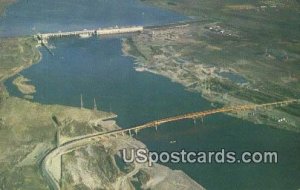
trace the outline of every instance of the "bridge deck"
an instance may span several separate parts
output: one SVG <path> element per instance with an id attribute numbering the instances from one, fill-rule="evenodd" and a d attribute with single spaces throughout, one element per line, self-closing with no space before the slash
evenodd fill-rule
<path id="1" fill-rule="evenodd" d="M 215 109 L 206 111 L 197 112 L 180 115 L 172 117 L 165 118 L 146 123 L 135 127 L 125 129 L 121 129 L 108 132 L 96 135 L 93 137 L 105 137 L 121 135 L 128 134 L 128 132 L 131 136 L 131 131 L 135 131 L 136 133 L 141 130 L 147 128 L 156 127 L 163 124 L 177 121 L 187 119 L 193 119 L 202 118 L 206 116 L 211 115 L 218 113 L 238 112 L 241 111 L 252 110 L 277 106 L 281 106 L 300 102 L 299 100 L 287 100 L 285 101 L 276 102 L 272 103 L 260 104 L 261 105 L 253 104 L 243 105 L 232 107 Z"/>

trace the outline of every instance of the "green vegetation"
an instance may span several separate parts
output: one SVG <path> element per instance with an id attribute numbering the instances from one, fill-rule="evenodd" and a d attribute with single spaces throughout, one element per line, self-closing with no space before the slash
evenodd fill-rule
<path id="1" fill-rule="evenodd" d="M 140 0 L 143 2 L 150 4 L 179 12 L 189 16 L 194 16 L 199 17 L 206 16 L 210 18 L 214 18 L 225 17 L 228 10 L 233 10 L 237 11 L 246 10 L 251 10 L 255 8 L 261 8 L 265 9 L 270 8 L 283 8 L 289 10 L 294 9 L 292 10 L 297 10 L 299 7 L 299 1 L 295 0 L 246 0 L 242 1 L 238 0 L 228 0 L 224 1 L 212 0 L 171 0 Z"/>
<path id="2" fill-rule="evenodd" d="M 128 51 L 128 54 L 136 57 L 141 57 L 145 59 L 147 59 L 138 49 L 135 44 L 131 38 L 127 39 L 126 40 L 126 44 L 128 44 L 130 48 Z"/>
<path id="3" fill-rule="evenodd" d="M 21 187 L 31 189 L 34 187 L 37 189 L 48 189 L 39 172 L 38 165 L 43 155 L 52 145 L 55 133 L 55 130 L 49 117 L 51 117 L 51 113 L 41 106 L 16 98 L 9 97 L 3 84 L 4 80 L 39 60 L 40 54 L 35 46 L 37 45 L 33 38 L 0 38 L 0 149 L 1 153 L 0 160 L 1 165 L 0 170 L 0 183 L 2 189 L 18 189 Z M 6 6 L 15 1 L 7 0 L 0 0 L 0 15 L 2 15 Z M 38 112 L 40 115 L 36 116 Z"/>
<path id="4" fill-rule="evenodd" d="M 25 186 L 29 189 L 35 187 L 38 189 L 46 189 L 47 185 L 40 174 L 39 165 L 42 158 L 50 149 L 56 146 L 56 135 L 57 129 L 53 121 L 53 116 L 57 117 L 59 121 L 72 120 L 82 123 L 88 127 L 89 120 L 104 117 L 108 115 L 101 112 L 95 112 L 91 110 L 88 110 L 55 105 L 49 106 L 34 103 L 17 98 L 9 97 L 1 102 L 0 111 L 1 122 L 0 133 L 0 150 L 2 153 L 0 159 L 1 164 L 0 171 L 0 184 L 7 189 L 18 189 Z"/>
<path id="5" fill-rule="evenodd" d="M 225 1 L 209 0 L 177 0 L 173 1 L 165 0 L 144 0 L 143 2 L 182 13 L 200 21 L 182 28 L 157 30 L 151 33 L 134 36 L 131 40 L 125 41 L 131 47 L 129 53 L 136 57 L 138 65 L 151 71 L 168 77 L 175 81 L 180 83 L 192 90 L 202 92 L 207 99 L 221 103 L 232 104 L 247 102 L 258 103 L 263 103 L 294 98 L 300 98 L 300 37 L 299 28 L 300 22 L 299 15 L 300 5 L 299 1 L 293 0 L 287 1 L 283 0 L 269 1 L 263 0 L 247 1 L 229 0 Z M 299 128 L 300 119 L 297 113 L 297 107 L 290 106 L 282 109 L 276 109 L 282 113 L 275 116 L 279 118 L 289 115 L 291 122 L 280 124 L 291 129 Z M 247 80 L 247 84 L 241 84 L 223 77 L 220 73 L 224 71 L 235 73 Z"/>
<path id="6" fill-rule="evenodd" d="M 145 2 L 171 9 L 205 21 L 190 25 L 181 31 L 174 30 L 167 34 L 163 33 L 162 38 L 145 36 L 145 38 L 135 37 L 124 41 L 130 47 L 127 52 L 141 60 L 139 64 L 182 83 L 187 87 L 203 92 L 209 87 L 210 91 L 218 95 L 227 95 L 239 100 L 260 103 L 270 102 L 290 98 L 300 98 L 300 71 L 299 64 L 300 54 L 299 13 L 299 3 L 293 0 L 287 1 L 280 0 L 272 1 L 260 0 L 252 1 L 248 0 L 242 2 L 235 0 L 226 1 L 208 0 L 201 1 L 197 0 L 145 0 Z M 47 189 L 47 185 L 41 175 L 39 165 L 44 155 L 57 144 L 56 134 L 60 126 L 62 136 L 68 138 L 103 130 L 101 126 L 92 126 L 90 120 L 108 116 L 106 113 L 55 105 L 48 106 L 9 96 L 3 84 L 4 80 L 16 74 L 40 60 L 41 56 L 37 48 L 37 43 L 31 36 L 22 38 L 0 38 L 0 179 L 1 189 Z M 73 165 L 83 161 L 88 170 L 95 168 L 91 172 L 97 174 L 108 184 L 116 180 L 119 172 L 111 155 L 95 145 L 83 150 L 79 150 L 64 156 L 64 166 L 67 172 L 63 174 L 62 183 L 66 189 L 71 188 L 80 189 L 87 188 L 82 184 L 71 183 L 72 175 L 82 171 L 73 171 Z M 248 85 L 239 85 L 232 81 L 218 77 L 219 69 L 223 69 L 236 72 L 247 79 Z M 287 114 L 296 122 L 295 126 L 299 127 L 299 104 L 277 109 Z M 32 93 L 32 87 L 24 86 L 25 79 L 21 77 L 16 82 L 26 94 L 28 90 Z M 0 0 L 0 15 L 4 14 L 4 8 L 14 0 Z M 139 172 L 136 177 L 145 182 L 149 180 L 149 176 Z M 225 35 L 221 35 L 219 31 L 213 31 L 208 28 L 218 26 L 224 31 Z M 270 116 L 262 112 L 261 117 L 270 120 Z M 210 73 L 210 68 L 218 68 Z M 223 97 L 219 102 L 227 100 Z M 80 153 L 80 157 L 73 156 Z"/>
<path id="7" fill-rule="evenodd" d="M 20 38 L 0 38 L 0 149 L 1 153 L 0 158 L 0 189 L 40 189 L 38 190 L 48 189 L 48 185 L 42 175 L 40 166 L 43 158 L 50 150 L 57 146 L 58 140 L 61 141 L 81 135 L 103 130 L 102 126 L 97 126 L 91 125 L 91 121 L 109 117 L 111 114 L 98 111 L 89 110 L 56 105 L 44 105 L 9 96 L 3 83 L 6 79 L 17 74 L 24 69 L 36 63 L 41 59 L 41 55 L 37 47 L 37 41 L 32 37 L 24 37 Z M 88 161 L 91 170 L 101 163 L 102 165 L 97 170 L 98 173 L 102 168 L 106 177 L 113 179 L 116 175 L 117 170 L 113 170 L 113 159 L 103 150 L 93 148 L 95 154 L 89 156 L 89 158 L 83 158 L 93 162 Z M 14 81 L 14 83 L 22 93 L 29 95 L 35 92 L 35 87 L 27 83 L 29 80 L 20 75 Z M 0 0 L 0 13 L 3 13 L 4 8 L 10 1 L 6 1 Z M 57 138 L 58 127 L 61 133 L 60 139 Z M 66 186 L 73 181 L 64 181 L 63 182 Z M 65 164 L 73 164 L 67 159 Z M 71 173 L 65 173 L 65 175 L 72 174 L 77 171 L 71 171 Z M 96 156 L 97 159 L 92 159 Z"/>
<path id="8" fill-rule="evenodd" d="M 24 37 L 22 38 L 0 38 L 0 149 L 1 153 L 0 158 L 0 189 L 48 189 L 48 185 L 44 180 L 41 174 L 40 167 L 41 161 L 45 154 L 51 149 L 56 146 L 56 140 L 57 126 L 54 117 L 58 121 L 64 121 L 71 120 L 75 123 L 79 123 L 88 127 L 88 122 L 92 119 L 97 119 L 108 116 L 110 114 L 88 110 L 55 105 L 48 106 L 30 102 L 23 99 L 15 98 L 9 96 L 3 84 L 6 79 L 18 73 L 24 69 L 39 61 L 41 57 L 40 53 L 38 49 L 36 40 L 32 37 Z M 35 88 L 25 83 L 29 81 L 20 75 L 15 82 L 25 94 L 32 93 Z M 3 14 L 3 9 L 10 1 L 4 1 L 0 0 L 0 10 Z"/>
<path id="9" fill-rule="evenodd" d="M 41 57 L 37 47 L 37 42 L 31 37 L 26 37 L 22 38 L 0 38 L 0 149 L 1 153 L 0 158 L 0 189 L 48 189 L 48 186 L 41 174 L 40 167 L 41 161 L 48 151 L 57 146 L 57 128 L 60 127 L 62 132 L 69 138 L 69 134 L 68 127 L 73 128 L 72 137 L 97 131 L 89 124 L 91 120 L 99 119 L 110 116 L 111 114 L 97 111 L 54 105 L 49 106 L 31 102 L 26 100 L 9 96 L 3 84 L 6 79 L 16 74 L 26 68 L 39 61 Z M 30 94 L 34 91 L 34 87 L 27 84 L 28 80 L 22 76 L 18 76 L 14 82 L 24 94 Z"/>
<path id="10" fill-rule="evenodd" d="M 33 63 L 37 63 L 41 56 L 37 48 L 36 49 L 37 43 L 37 41 L 32 37 L 27 37 L 23 38 L 0 38 L 0 81 L 3 81 L 9 77 L 16 74 L 25 68 L 32 65 Z"/>
<path id="11" fill-rule="evenodd" d="M 1 155 L 0 182 L 5 189 L 18 189 L 24 185 L 34 187 L 38 189 L 45 189 L 46 187 L 40 174 L 39 175 L 38 163 L 43 155 L 52 145 L 55 134 L 55 129 L 50 120 L 51 113 L 40 105 L 34 104 L 15 98 L 8 98 L 1 103 L 0 112 L 2 123 L 0 131 L 0 149 L 2 153 Z M 37 146 L 44 144 L 46 149 L 39 150 L 37 157 L 29 158 L 33 161 L 24 165 L 21 164 Z"/>

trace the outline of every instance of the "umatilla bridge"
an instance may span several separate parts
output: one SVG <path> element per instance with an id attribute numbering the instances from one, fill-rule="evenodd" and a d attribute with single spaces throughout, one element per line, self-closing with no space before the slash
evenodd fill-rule
<path id="1" fill-rule="evenodd" d="M 269 108 L 276 107 L 286 106 L 290 104 L 299 103 L 300 101 L 299 99 L 291 99 L 293 100 L 288 100 L 270 103 L 260 104 L 252 104 L 240 105 L 215 109 L 210 110 L 191 113 L 165 118 L 153 121 L 137 126 L 130 128 L 111 131 L 99 134 L 90 135 L 90 136 L 94 141 L 98 138 L 103 138 L 116 137 L 120 135 L 124 136 L 125 134 L 128 135 L 132 136 L 133 133 L 137 134 L 140 131 L 147 128 L 156 128 L 161 125 L 166 123 L 175 122 L 180 120 L 191 119 L 192 119 L 195 124 L 197 119 L 201 119 L 203 123 L 203 118 L 207 116 L 219 113 L 236 113 L 244 111 L 261 109 L 265 109 Z"/>
<path id="2" fill-rule="evenodd" d="M 58 144 L 58 146 L 52 150 L 48 152 L 45 156 L 42 161 L 42 171 L 43 175 L 48 182 L 51 189 L 60 190 L 62 167 L 61 166 L 61 156 L 65 154 L 73 151 L 79 148 L 87 145 L 93 143 L 97 142 L 102 139 L 116 138 L 120 135 L 127 136 L 132 136 L 132 132 L 137 133 L 141 130 L 148 128 L 156 128 L 160 125 L 181 120 L 187 119 L 191 119 L 195 121 L 200 118 L 202 119 L 207 116 L 219 113 L 236 113 L 249 110 L 263 109 L 275 107 L 284 106 L 291 104 L 299 103 L 300 100 L 296 99 L 291 100 L 281 101 L 278 102 L 261 104 L 254 104 L 240 105 L 224 108 L 214 109 L 206 111 L 195 112 L 157 120 L 150 122 L 134 127 L 126 129 L 121 129 L 93 134 L 77 137 L 62 144 Z M 53 169 L 56 168 L 57 170 Z"/>
<path id="3" fill-rule="evenodd" d="M 225 108 L 214 109 L 206 111 L 197 112 L 180 115 L 166 118 L 157 120 L 134 127 L 126 129 L 122 129 L 109 132 L 100 135 L 97 137 L 107 137 L 114 136 L 123 135 L 126 133 L 130 135 L 131 136 L 132 134 L 132 130 L 136 135 L 141 129 L 151 128 L 155 127 L 157 130 L 157 127 L 163 124 L 177 121 L 181 120 L 190 119 L 194 120 L 195 124 L 197 119 L 201 118 L 202 122 L 204 117 L 218 113 L 223 113 L 238 112 L 250 110 L 254 110 L 258 109 L 276 107 L 285 106 L 294 103 L 300 102 L 299 100 L 287 100 L 285 101 L 276 102 L 272 103 L 260 104 L 259 105 L 255 104 L 251 104 L 236 106 Z"/>

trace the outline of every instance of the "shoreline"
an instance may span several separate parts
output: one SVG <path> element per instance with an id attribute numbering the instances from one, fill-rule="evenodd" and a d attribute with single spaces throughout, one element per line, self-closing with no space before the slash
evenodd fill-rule
<path id="1" fill-rule="evenodd" d="M 167 73 L 160 72 L 154 69 L 148 69 L 146 64 L 141 62 L 143 62 L 143 58 L 134 55 L 129 52 L 131 47 L 127 40 L 122 40 L 122 51 L 124 56 L 132 57 L 134 62 L 134 69 L 138 72 L 147 72 L 167 78 L 172 82 L 178 83 L 178 84 L 182 85 L 185 89 L 186 90 L 194 92 L 200 94 L 202 98 L 203 98 L 211 103 L 216 104 L 221 104 L 229 106 L 232 105 L 245 104 L 250 103 L 254 103 L 249 101 L 248 101 L 235 98 L 236 97 L 227 96 L 227 99 L 223 99 L 223 95 L 215 92 L 208 92 L 204 90 L 201 87 L 200 89 L 192 88 L 190 82 L 188 82 L 177 77 L 170 75 Z M 244 120 L 249 121 L 255 124 L 259 124 L 266 125 L 273 128 L 278 129 L 286 130 L 298 133 L 300 133 L 300 129 L 295 127 L 287 127 L 278 125 L 271 121 L 259 119 L 252 120 L 254 119 L 246 115 L 252 112 L 247 112 L 240 114 L 236 114 L 224 113 L 227 115 L 240 119 Z M 272 113 L 274 113 L 278 116 L 281 112 L 278 110 L 272 110 Z"/>
<path id="2" fill-rule="evenodd" d="M 0 82 L 1 82 L 2 86 L 4 86 L 6 92 L 8 93 L 4 84 L 5 81 L 9 78 L 19 74 L 19 73 L 25 69 L 30 68 L 32 65 L 40 63 L 43 57 L 41 51 L 38 49 L 41 47 L 35 46 L 35 51 L 37 51 L 39 56 L 38 55 L 37 59 L 33 59 L 23 64 L 15 69 L 14 68 L 14 72 L 9 74 L 2 78 Z M 181 175 L 185 177 L 186 182 L 192 180 L 191 186 L 197 187 L 196 186 L 200 189 L 204 188 L 199 184 L 191 179 L 191 178 L 181 171 L 181 172 L 176 171 L 169 168 L 161 165 L 157 165 L 158 168 L 163 171 L 167 172 L 168 174 L 177 176 L 177 177 Z M 55 181 L 56 180 L 50 180 L 53 178 L 53 174 L 49 173 L 45 163 L 49 163 L 48 158 L 52 158 L 50 157 L 46 156 L 44 161 L 38 165 L 41 166 L 41 171 L 46 178 L 44 179 L 50 184 L 56 189 L 57 189 L 58 185 Z M 23 102 L 23 101 L 27 102 L 32 105 L 38 105 L 43 108 L 50 106 L 51 105 L 36 102 L 32 102 L 27 100 L 23 97 L 24 98 L 16 98 L 19 99 Z M 79 109 L 76 107 L 72 107 L 56 104 L 64 109 L 64 108 Z M 56 152 L 56 148 L 52 150 L 46 151 L 47 156 L 49 153 L 51 155 L 52 151 Z M 14 97 L 9 94 L 8 95 L 8 97 L 12 102 L 15 97 Z M 139 143 L 143 143 L 140 141 L 135 140 L 137 139 L 130 139 L 130 141 L 135 141 Z M 152 171 L 153 175 L 156 173 L 152 167 L 150 170 Z M 170 183 L 168 181 L 164 181 L 163 183 Z M 123 182 L 118 181 L 118 185 L 119 184 Z M 158 183 L 162 183 L 162 182 L 156 182 L 156 184 Z M 88 145 L 83 148 L 87 148 Z"/>
<path id="3" fill-rule="evenodd" d="M 24 63 L 18 67 L 11 69 L 14 71 L 11 73 L 9 73 L 4 76 L 3 75 L 0 79 L 0 82 L 3 83 L 8 79 L 15 76 L 21 72 L 22 71 L 30 67 L 35 64 L 38 64 L 42 59 L 42 54 L 39 49 L 41 47 L 35 43 L 34 44 L 36 49 L 32 49 L 34 53 L 35 52 L 39 54 L 38 55 L 37 58 L 29 60 L 28 62 Z M 11 39 L 23 39 L 21 40 L 28 39 L 33 39 L 33 37 L 15 37 Z"/>

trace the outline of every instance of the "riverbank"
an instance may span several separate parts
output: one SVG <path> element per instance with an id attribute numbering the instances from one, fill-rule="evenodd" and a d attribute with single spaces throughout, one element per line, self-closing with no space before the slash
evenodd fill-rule
<path id="1" fill-rule="evenodd" d="M 166 74 L 166 78 L 146 73 L 133 72 L 131 59 L 121 56 L 119 40 L 91 39 L 60 39 L 55 42 L 54 57 L 42 49 L 44 58 L 41 62 L 22 73 L 34 83 L 37 88 L 38 99 L 49 104 L 57 103 L 67 105 L 79 106 L 77 108 L 33 103 L 21 99 L 9 97 L 2 101 L 6 105 L 1 112 L 3 128 L 11 128 L 10 132 L 0 132 L 9 143 L 4 145 L 3 150 L 12 144 L 11 151 L 5 152 L 5 157 L 1 160 L 14 162 L 1 171 L 0 182 L 5 189 L 14 188 L 32 189 L 32 185 L 42 190 L 47 188 L 44 176 L 40 175 L 42 158 L 59 144 L 76 137 L 92 133 L 97 133 L 117 127 L 114 120 L 104 121 L 102 115 L 98 116 L 99 112 L 88 109 L 79 109 L 81 92 L 85 108 L 93 108 L 93 103 L 97 102 L 97 108 L 113 111 L 119 114 L 117 121 L 124 127 L 133 126 L 147 120 L 154 120 L 168 115 L 172 116 L 184 112 L 190 112 L 201 109 L 209 109 L 210 104 L 203 100 L 198 93 L 188 93 L 179 85 L 172 83 L 167 79 L 170 74 L 178 81 L 185 79 L 190 89 L 200 84 L 207 93 L 215 98 L 213 81 L 218 78 L 220 71 L 225 71 L 222 75 L 240 83 L 250 81 L 247 76 L 243 81 L 239 75 L 239 70 L 217 69 L 209 65 L 194 66 L 189 63 L 206 58 L 205 54 L 195 57 L 195 52 L 207 48 L 223 54 L 230 48 L 217 44 L 206 44 L 192 38 L 198 35 L 196 30 L 184 29 L 180 36 L 173 35 L 176 31 L 161 35 L 159 31 L 150 34 L 166 45 L 160 52 L 160 43 L 151 44 L 152 47 L 142 49 L 140 45 L 133 51 L 140 50 L 141 57 L 149 61 L 154 58 L 153 62 L 158 62 L 163 69 L 157 70 Z M 159 128 L 159 133 L 152 130 L 141 132 L 136 138 L 143 140 L 151 150 L 160 151 L 170 151 L 185 148 L 194 151 L 211 151 L 222 147 L 228 150 L 247 151 L 260 151 L 271 150 L 278 151 L 280 156 L 280 163 L 273 165 L 242 165 L 178 164 L 173 164 L 174 168 L 183 170 L 193 179 L 211 189 L 233 189 L 237 186 L 246 189 L 279 189 L 299 187 L 297 170 L 294 169 L 299 165 L 295 155 L 299 149 L 298 136 L 286 131 L 273 129 L 263 126 L 252 125 L 247 122 L 222 115 L 205 118 L 204 124 L 193 125 L 191 121 L 174 123 L 172 129 L 166 127 Z M 164 184 L 184 178 L 186 183 L 193 187 L 200 187 L 182 173 L 170 169 L 155 170 L 145 168 L 141 170 L 139 166 L 124 165 L 119 157 L 118 146 L 127 147 L 141 143 L 125 136 L 117 139 L 108 139 L 81 149 L 67 149 L 60 163 L 60 157 L 49 160 L 54 164 L 49 167 L 60 181 L 63 189 L 89 189 L 93 188 L 110 189 L 139 187 L 160 189 L 175 189 L 175 184 L 164 186 Z M 209 25 L 202 30 L 212 32 L 200 37 L 223 33 L 216 25 Z M 149 67 L 141 67 L 137 65 L 139 71 L 148 70 L 154 72 L 156 68 L 154 64 Z M 224 88 L 236 87 L 225 80 L 221 80 L 218 84 L 222 84 Z M 200 77 L 203 81 L 195 84 L 191 83 L 194 77 Z M 225 34 L 238 38 L 239 33 L 225 32 Z M 9 173 L 14 164 L 18 164 L 18 170 Z M 168 43 L 183 38 L 176 46 Z M 19 118 L 19 114 L 25 116 L 9 125 L 15 117 Z M 35 147 L 22 146 L 25 142 L 32 143 Z M 173 63 L 167 58 L 173 56 L 178 56 Z M 206 80 L 208 75 L 214 76 L 214 80 Z M 184 66 L 180 70 L 173 66 L 177 64 L 179 69 L 182 62 Z M 269 98 L 262 99 L 264 94 L 259 94 L 262 102 Z M 237 90 L 230 90 L 235 93 L 242 92 Z M 44 139 L 44 134 L 52 136 Z M 220 107 L 218 103 L 210 106 Z M 189 51 L 195 47 L 194 53 Z M 153 51 L 153 55 L 146 53 Z M 224 62 L 225 66 L 231 62 Z M 165 60 L 160 63 L 161 57 Z M 9 99 L 10 103 L 6 104 Z"/>
<path id="2" fill-rule="evenodd" d="M 144 144 L 128 135 L 108 138 L 83 137 L 76 140 L 68 139 L 72 142 L 63 144 L 59 147 L 48 154 L 43 161 L 43 170 L 48 172 L 48 176 L 55 176 L 51 181 L 55 182 L 60 177 L 61 189 L 74 189 L 79 187 L 82 189 L 98 189 L 96 188 L 107 189 L 166 189 L 166 187 L 173 189 L 180 189 L 181 186 L 185 186 L 190 189 L 197 189 L 202 190 L 203 188 L 189 177 L 181 171 L 175 171 L 155 163 L 154 167 L 149 167 L 147 163 L 142 164 L 138 163 L 125 164 L 122 159 L 122 156 L 119 151 L 123 149 L 141 148 L 145 149 L 147 147 Z M 88 131 L 93 131 L 95 127 L 103 132 L 120 129 L 113 120 L 101 119 L 90 121 L 90 125 L 81 125 L 81 130 Z M 63 165 L 61 166 L 64 175 L 60 176 L 60 170 L 54 171 L 60 164 L 59 159 L 62 155 Z M 78 136 L 74 130 L 69 130 L 61 129 L 69 135 Z M 75 125 L 73 121 L 62 128 L 68 128 Z M 180 179 L 177 184 L 172 183 L 176 179 Z M 62 137 L 65 135 L 62 133 Z"/>
<path id="3" fill-rule="evenodd" d="M 34 64 L 39 62 L 41 60 L 42 56 L 40 52 L 37 47 L 39 46 L 36 40 L 32 37 L 23 37 L 19 38 L 0 38 L 0 48 L 1 46 L 0 53 L 1 68 L 0 73 L 0 81 L 2 82 Z"/>
<path id="4" fill-rule="evenodd" d="M 297 6 L 281 6 L 277 12 L 271 7 L 262 13 L 259 3 L 251 5 L 223 3 L 218 7 L 213 7 L 220 2 L 199 2 L 197 7 L 191 1 L 187 0 L 183 3 L 176 3 L 172 5 L 162 1 L 146 1 L 160 7 L 174 10 L 204 21 L 190 24 L 180 28 L 176 27 L 144 32 L 127 40 L 123 41 L 123 54 L 134 57 L 138 71 L 147 71 L 164 76 L 184 86 L 189 90 L 201 93 L 204 98 L 216 104 L 227 106 L 248 103 L 262 103 L 290 99 L 298 99 L 300 94 L 298 61 L 300 57 L 299 43 L 288 42 L 300 37 L 295 33 L 286 39 L 280 39 L 286 43 L 279 43 L 273 40 L 280 38 L 282 32 L 291 32 L 286 29 L 278 28 L 275 18 L 265 15 L 266 11 L 275 15 L 276 19 L 289 10 L 289 14 L 283 16 L 290 17 L 296 14 Z M 264 124 L 299 132 L 300 128 L 299 105 L 292 105 L 287 107 L 259 112 L 250 112 L 240 115 L 234 115 L 256 123 Z M 257 33 L 257 27 L 250 25 L 251 20 L 256 20 L 264 28 L 263 32 L 272 33 L 272 37 Z M 239 12 L 235 14 L 247 16 L 248 20 L 243 17 L 236 17 L 231 11 Z M 252 7 L 256 9 L 236 9 L 231 7 Z M 207 9 L 217 9 L 210 13 Z M 263 14 L 266 20 L 260 21 Z M 285 20 L 280 17 L 281 22 Z M 260 15 L 255 17 L 252 15 Z"/>
<path id="5" fill-rule="evenodd" d="M 62 143 L 75 137 L 87 134 L 110 130 L 118 128 L 114 121 L 102 121 L 112 117 L 107 113 L 64 106 L 54 106 L 43 105 L 12 97 L 11 96 L 2 97 L 0 108 L 1 124 L 0 130 L 1 142 L 0 150 L 2 150 L 1 162 L 5 163 L 1 169 L 0 184 L 5 188 L 16 188 L 29 189 L 34 186 L 40 189 L 47 189 L 47 184 L 39 172 L 39 166 L 45 154 L 56 146 L 58 142 Z M 71 152 L 64 155 L 63 166 L 62 189 L 81 187 L 89 189 L 95 187 L 110 189 L 125 189 L 123 188 L 132 189 L 132 185 L 134 176 L 142 174 L 148 176 L 147 180 L 137 181 L 141 185 L 158 189 L 165 187 L 176 189 L 178 184 L 174 185 L 172 182 L 176 177 L 181 179 L 180 184 L 195 189 L 204 189 L 182 172 L 178 171 L 174 171 L 166 167 L 158 165 L 152 168 L 145 165 L 135 164 L 129 167 L 135 169 L 129 173 L 125 171 L 121 172 L 119 168 L 114 164 L 110 164 L 116 162 L 114 158 L 118 152 L 120 147 L 145 147 L 140 142 L 128 137 L 121 140 L 114 139 L 97 143 L 97 145 L 87 145 L 79 150 L 73 150 L 66 149 L 65 152 Z M 10 63 L 11 58 L 7 58 L 5 63 L 11 67 L 1 73 L 3 77 L 2 83 L 7 78 L 34 64 L 38 59 L 34 55 L 25 59 L 23 54 L 18 54 L 20 62 L 13 64 Z M 59 173 L 56 156 L 46 161 L 52 164 L 43 169 L 43 175 L 48 176 L 47 172 Z M 23 89 L 23 82 L 28 81 L 22 77 L 15 80 L 18 87 Z M 92 159 L 99 161 L 93 165 L 78 164 L 73 162 L 87 162 Z M 84 179 L 93 178 L 93 182 L 84 180 L 80 182 L 72 183 L 77 180 L 76 176 L 80 176 Z M 21 52 L 25 51 L 31 45 L 20 46 Z M 24 40 L 18 39 L 12 47 L 19 46 L 19 42 Z M 27 86 L 24 93 L 32 93 L 32 88 L 27 89 Z M 114 180 L 107 179 L 107 171 Z M 95 174 L 95 167 L 101 163 Z M 7 93 L 3 86 L 2 93 Z M 13 165 L 17 165 L 12 170 L 10 169 Z M 18 183 L 14 183 L 14 180 L 17 178 Z M 61 135 L 57 136 L 57 129 Z M 87 157 L 83 155 L 92 153 Z M 13 51 L 15 48 L 7 48 Z M 113 152 L 110 155 L 106 152 Z M 112 175 L 113 171 L 118 171 Z M 46 181 L 51 181 L 48 177 Z M 148 180 L 152 181 L 149 185 Z M 74 159 L 74 154 L 77 155 Z M 114 144 L 113 148 L 110 146 Z"/>
<path id="6" fill-rule="evenodd" d="M 50 150 L 57 146 L 57 143 L 62 143 L 70 139 L 87 134 L 110 130 L 118 128 L 113 120 L 105 121 L 107 118 L 112 119 L 112 117 L 107 113 L 85 109 L 54 105 L 50 106 L 31 102 L 6 95 L 1 97 L 0 113 L 1 119 L 1 125 L 0 129 L 1 143 L 0 149 L 3 153 L 1 157 L 1 162 L 5 163 L 1 169 L 0 183 L 5 188 L 16 188 L 29 189 L 34 186 L 40 189 L 47 189 L 47 184 L 44 180 L 39 171 L 39 167 L 44 155 Z M 171 181 L 176 178 L 182 178 L 181 184 L 196 189 L 204 189 L 192 180 L 182 172 L 178 171 L 174 171 L 159 165 L 150 169 L 145 166 L 135 165 L 130 167 L 137 168 L 130 172 L 121 171 L 117 166 L 109 164 L 117 162 L 113 159 L 119 149 L 116 147 L 126 144 L 131 146 L 135 144 L 140 146 L 140 142 L 128 137 L 120 141 L 116 139 L 108 140 L 104 142 L 99 142 L 96 146 L 87 144 L 86 148 L 82 148 L 74 151 L 67 149 L 66 151 L 71 153 L 66 154 L 62 167 L 64 166 L 62 180 L 64 190 L 70 187 L 87 187 L 85 188 L 99 187 L 109 189 L 113 189 L 117 188 L 121 189 L 125 186 L 132 190 L 132 185 L 134 176 L 141 172 L 145 175 L 149 175 L 149 180 L 158 178 L 161 180 L 151 182 L 151 184 L 147 184 L 147 180 L 139 183 L 144 186 L 158 188 L 167 186 L 176 189 L 177 185 L 172 184 Z M 34 53 L 31 58 L 21 52 L 28 52 L 27 48 L 34 46 L 26 43 L 20 45 L 18 42 L 22 42 L 22 39 L 15 39 L 15 44 L 11 43 L 12 49 L 7 46 L 8 50 L 15 51 L 14 47 L 18 47 L 21 53 L 14 56 L 20 56 L 15 59 L 5 54 L 0 54 L 7 59 L 2 58 L 4 64 L 11 65 L 1 72 L 3 79 L 1 83 L 7 78 L 30 66 L 38 61 Z M 74 159 L 86 162 L 91 159 L 104 158 L 108 159 L 98 159 L 99 163 L 87 166 L 74 163 Z M 76 175 L 85 178 L 92 176 L 95 181 L 91 183 L 84 180 L 80 183 L 73 184 Z M 49 160 L 51 167 L 42 172 L 53 170 L 57 173 L 57 159 L 53 156 L 53 160 Z M 106 177 L 106 172 L 111 173 L 116 170 L 116 175 L 110 176 L 116 181 L 107 181 Z M 20 87 L 27 80 L 21 76 L 15 83 Z M 87 157 L 82 155 L 82 152 L 89 152 L 92 146 L 93 154 Z M 113 147 L 109 147 L 102 148 L 103 144 L 111 145 L 111 143 L 118 144 Z M 24 93 L 32 93 L 32 88 L 27 89 L 27 86 Z M 94 170 L 100 162 L 102 166 L 97 169 L 97 174 Z M 7 94 L 3 83 L 2 94 Z M 74 158 L 73 154 L 79 154 L 76 159 Z M 13 64 L 10 60 L 19 60 Z M 158 169 L 162 175 L 157 176 Z M 6 52 L 7 54 L 13 56 L 13 53 Z M 115 152 L 112 154 L 107 155 L 107 152 Z M 13 182 L 17 178 L 18 183 Z M 13 166 L 13 170 L 9 169 Z M 43 175 L 47 176 L 45 172 Z"/>
<path id="7" fill-rule="evenodd" d="M 56 170 L 60 167 L 56 165 L 59 160 L 55 156 L 46 162 L 51 162 L 51 166 L 44 168 L 40 173 L 43 157 L 46 155 L 59 144 L 82 135 L 101 132 L 107 130 L 112 130 L 118 128 L 113 119 L 112 114 L 94 110 L 75 108 L 57 105 L 44 105 L 9 96 L 8 92 L 3 84 L 5 80 L 16 75 L 25 69 L 40 61 L 42 56 L 38 49 L 38 43 L 31 37 L 26 37 L 22 38 L 0 38 L 1 49 L 0 60 L 1 67 L 0 74 L 1 78 L 0 127 L 0 149 L 2 153 L 0 160 L 2 164 L 0 171 L 0 183 L 2 188 L 9 189 L 32 189 L 32 187 L 40 189 L 47 189 L 48 185 L 52 184 L 49 178 L 52 174 L 48 175 L 50 171 L 61 178 L 62 189 L 75 188 L 87 189 L 95 187 L 110 189 L 125 189 L 133 189 L 133 183 L 138 183 L 148 188 L 164 189 L 162 187 L 178 188 L 179 184 L 196 189 L 204 189 L 181 171 L 174 171 L 166 167 L 158 165 L 150 169 L 145 165 L 135 164 L 129 167 L 135 169 L 131 171 L 123 171 L 114 163 L 120 147 L 140 146 L 145 147 L 138 141 L 131 138 L 127 137 L 120 141 L 113 139 L 91 145 L 87 143 L 86 147 L 74 151 L 67 149 L 62 161 L 61 170 Z M 30 80 L 21 75 L 13 80 L 13 82 L 23 94 L 32 95 L 35 91 L 35 87 L 27 83 Z M 172 181 L 178 178 L 182 179 L 180 183 L 174 185 Z M 75 176 L 79 176 L 86 180 L 79 182 Z M 148 180 L 145 179 L 141 180 L 141 175 L 146 176 Z M 94 164 L 83 164 L 88 163 L 94 159 Z M 84 162 L 81 166 L 74 162 Z M 77 155 L 75 159 L 73 153 Z M 112 179 L 107 179 L 108 175 Z M 111 148 L 111 144 L 116 144 L 112 147 Z M 95 174 L 95 167 L 97 171 Z M 92 179 L 95 181 L 88 181 Z"/>

